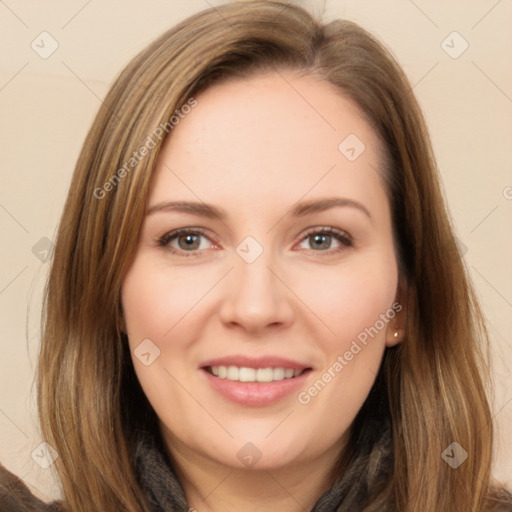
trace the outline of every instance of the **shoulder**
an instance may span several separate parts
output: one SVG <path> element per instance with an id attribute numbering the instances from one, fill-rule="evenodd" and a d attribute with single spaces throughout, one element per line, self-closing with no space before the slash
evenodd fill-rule
<path id="1" fill-rule="evenodd" d="M 64 512 L 64 509 L 56 502 L 48 504 L 40 500 L 32 494 L 28 488 L 19 477 L 10 472 L 0 464 L 0 510 L 3 512 Z"/>

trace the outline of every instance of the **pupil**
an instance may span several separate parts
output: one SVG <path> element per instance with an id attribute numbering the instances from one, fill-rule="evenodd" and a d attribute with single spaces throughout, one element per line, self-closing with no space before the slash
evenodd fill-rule
<path id="1" fill-rule="evenodd" d="M 324 249 L 328 249 L 330 244 L 330 238 L 332 238 L 328 235 L 324 235 L 316 234 L 318 235 L 314 235 L 315 244 L 319 241 L 319 245 L 316 246 L 319 248 Z M 324 242 L 322 245 L 322 240 L 324 240 Z"/>
<path id="2" fill-rule="evenodd" d="M 194 249 L 198 247 L 192 247 L 195 243 L 197 246 L 197 240 L 193 239 L 198 236 L 196 235 L 185 235 L 180 237 L 180 241 L 185 240 L 185 243 L 182 245 L 181 243 L 183 249 L 183 245 L 186 248 L 192 248 Z"/>

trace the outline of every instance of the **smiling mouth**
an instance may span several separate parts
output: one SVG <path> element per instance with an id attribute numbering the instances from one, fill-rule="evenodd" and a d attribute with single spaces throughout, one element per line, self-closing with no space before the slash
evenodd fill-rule
<path id="1" fill-rule="evenodd" d="M 253 368 L 248 367 L 226 366 L 207 366 L 203 368 L 206 371 L 217 378 L 222 379 L 239 382 L 252 382 L 267 383 L 296 378 L 306 372 L 311 370 L 311 368 L 295 369 L 291 368 L 277 367 Z"/>

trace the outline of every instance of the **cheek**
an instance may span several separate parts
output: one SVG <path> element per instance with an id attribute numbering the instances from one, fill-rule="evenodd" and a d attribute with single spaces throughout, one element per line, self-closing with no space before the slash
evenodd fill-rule
<path id="1" fill-rule="evenodd" d="M 143 257 L 134 262 L 124 281 L 122 292 L 122 301 L 126 324 L 131 343 L 135 344 L 139 340 L 150 338 L 160 343 L 166 336 L 171 336 L 188 320 L 187 315 L 193 315 L 193 311 L 214 282 L 213 276 L 202 276 L 200 272 L 182 272 L 176 271 L 170 272 L 168 267 L 160 265 L 154 265 Z"/>
<path id="2" fill-rule="evenodd" d="M 125 322 L 134 368 L 140 383 L 147 397 L 156 411 L 160 410 L 162 403 L 161 392 L 172 386 L 171 377 L 167 369 L 171 360 L 185 348 L 186 337 L 174 337 L 172 346 L 164 341 L 170 336 L 174 336 L 181 326 L 180 319 L 186 318 L 187 310 L 195 297 L 193 291 L 189 287 L 180 285 L 174 278 L 172 283 L 166 271 L 148 261 L 144 256 L 138 255 L 128 273 L 122 286 L 122 300 Z M 168 404 L 174 408 L 177 404 Z"/>
<path id="3" fill-rule="evenodd" d="M 202 297 L 211 285 L 194 275 L 177 272 L 170 272 L 169 268 L 153 262 L 144 254 L 137 257 L 125 278 L 122 289 L 122 301 L 126 327 L 135 372 L 146 396 L 154 409 L 160 415 L 166 417 L 169 411 L 182 410 L 187 407 L 186 397 L 180 391 L 179 382 L 185 382 L 190 378 L 191 365 L 183 364 L 189 355 L 189 347 L 195 337 L 190 322 Z M 173 422 L 167 417 L 168 423 Z"/>
<path id="4" fill-rule="evenodd" d="M 317 372 L 316 379 L 297 395 L 298 402 L 310 411 L 328 411 L 336 430 L 342 425 L 348 427 L 366 398 L 378 372 L 385 346 L 386 332 L 389 326 L 393 327 L 394 311 L 392 307 L 395 299 L 398 275 L 393 253 L 389 251 L 371 255 L 367 258 L 354 260 L 336 271 L 318 272 L 311 276 L 303 278 L 300 292 L 308 305 L 325 326 L 318 334 L 316 342 L 324 356 L 322 368 Z"/>
<path id="5" fill-rule="evenodd" d="M 315 272 L 303 272 L 294 289 L 315 316 L 325 327 L 322 331 L 325 347 L 330 353 L 347 349 L 351 341 L 359 336 L 364 339 L 364 333 L 377 324 L 379 340 L 384 337 L 387 325 L 390 319 L 386 317 L 383 324 L 381 319 L 392 305 L 396 294 L 398 276 L 394 259 L 391 253 L 388 258 L 383 256 L 352 260 L 336 268 L 320 268 Z"/>
<path id="6" fill-rule="evenodd" d="M 195 382 L 197 365 L 199 357 L 201 335 L 209 318 L 215 311 L 215 304 L 211 304 L 212 292 L 225 270 L 215 267 L 199 266 L 194 269 L 176 267 L 171 269 L 168 264 L 154 261 L 154 255 L 142 252 L 136 258 L 125 278 L 122 289 L 122 301 L 126 327 L 134 368 L 140 383 L 147 397 L 159 415 L 165 416 L 172 411 L 187 407 L 187 395 L 181 391 L 180 382 Z M 138 357 L 149 352 L 150 356 Z"/>
<path id="7" fill-rule="evenodd" d="M 330 427 L 326 427 L 325 436 L 334 438 L 349 427 L 365 400 L 376 378 L 385 348 L 386 329 L 393 324 L 394 311 L 392 307 L 395 298 L 398 275 L 393 254 L 389 251 L 358 260 L 347 265 L 338 272 L 332 272 L 321 281 L 323 288 L 310 296 L 312 308 L 316 309 L 335 334 L 331 333 L 321 338 L 326 362 L 311 383 L 297 395 L 297 401 L 311 417 L 324 417 L 328 414 Z M 317 275 L 315 281 L 319 283 Z"/>

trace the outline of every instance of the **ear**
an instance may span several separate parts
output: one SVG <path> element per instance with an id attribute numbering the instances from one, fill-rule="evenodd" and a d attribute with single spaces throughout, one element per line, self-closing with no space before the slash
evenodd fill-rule
<path id="1" fill-rule="evenodd" d="M 405 337 L 407 318 L 408 286 L 404 279 L 400 277 L 394 302 L 391 308 L 395 313 L 394 318 L 390 319 L 386 329 L 386 339 L 385 341 L 386 347 L 392 347 L 403 341 Z"/>

